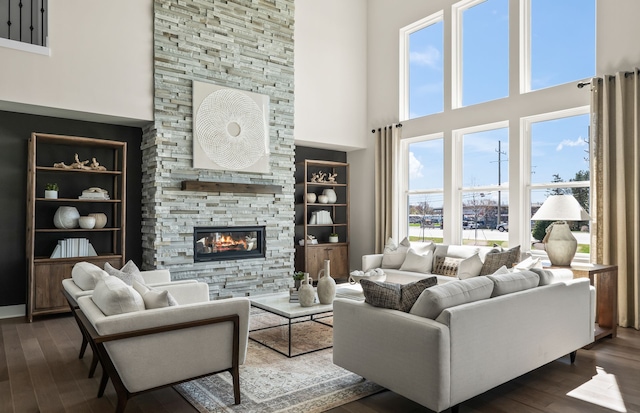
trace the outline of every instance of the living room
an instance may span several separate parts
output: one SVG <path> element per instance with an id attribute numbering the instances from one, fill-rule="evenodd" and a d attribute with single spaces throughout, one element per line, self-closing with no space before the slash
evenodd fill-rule
<path id="1" fill-rule="evenodd" d="M 350 220 L 349 269 L 361 269 L 361 257 L 375 252 L 375 137 L 370 130 L 402 122 L 401 135 L 406 142 L 437 134 L 449 137 L 457 130 L 505 121 L 510 130 L 509 155 L 518 160 L 517 133 L 522 118 L 590 106 L 590 89 L 575 87 L 583 78 L 520 95 L 518 54 L 509 55 L 509 97 L 482 104 L 451 109 L 452 96 L 446 91 L 444 111 L 426 117 L 400 117 L 400 30 L 443 10 L 445 22 L 451 18 L 453 1 L 404 1 L 401 7 L 389 0 L 223 2 L 203 11 L 203 2 L 189 1 L 179 3 L 142 1 L 133 3 L 120 0 L 103 5 L 83 4 L 51 4 L 48 25 L 47 55 L 4 47 L 0 48 L 3 63 L 0 96 L 3 171 L 2 226 L 7 234 L 1 254 L 6 269 L 0 277 L 0 317 L 24 317 L 27 313 L 26 204 L 27 142 L 32 132 L 121 140 L 128 143 L 127 162 L 126 255 L 143 269 L 168 268 L 175 280 L 197 279 L 208 284 L 211 299 L 268 293 L 288 289 L 294 264 L 294 172 L 297 146 L 312 154 L 331 154 L 350 163 Z M 192 107 L 191 85 L 193 80 L 270 96 L 270 173 L 218 172 L 193 168 L 191 152 Z M 640 55 L 631 40 L 638 31 L 634 17 L 640 10 L 635 2 L 627 0 L 612 6 L 596 2 L 595 76 L 611 75 L 640 65 Z M 203 225 L 242 225 L 248 223 L 267 227 L 268 257 L 263 261 L 193 263 L 193 227 Z M 522 172 L 513 160 L 504 174 L 509 177 L 510 225 L 505 246 L 529 244 L 528 210 L 516 178 Z M 272 195 L 194 192 L 181 190 L 181 182 L 190 180 L 280 186 L 283 193 Z M 445 243 L 463 243 L 462 218 L 455 195 L 448 195 L 447 226 L 442 230 Z M 268 16 L 263 23 L 240 28 L 234 14 Z M 399 240 L 408 235 L 409 226 L 398 213 L 390 235 Z M 509 48 L 518 50 L 519 28 L 514 24 L 509 31 Z M 450 50 L 444 50 L 445 85 L 451 85 Z M 519 20 L 520 1 L 509 1 L 509 20 Z M 638 329 L 638 307 L 627 317 L 624 326 Z M 445 173 L 442 188 L 455 187 L 453 177 Z M 72 162 L 72 154 L 58 161 Z M 638 285 L 627 285 L 629 292 Z"/>

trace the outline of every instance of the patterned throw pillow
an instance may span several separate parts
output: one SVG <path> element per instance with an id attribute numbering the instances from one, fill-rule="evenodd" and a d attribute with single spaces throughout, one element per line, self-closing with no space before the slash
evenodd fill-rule
<path id="1" fill-rule="evenodd" d="M 377 307 L 386 308 L 408 312 L 423 291 L 427 288 L 437 284 L 437 277 L 429 277 L 414 282 L 402 285 L 403 284 L 379 282 L 363 279 L 359 282 L 362 286 L 365 298 L 365 302 Z"/>
<path id="2" fill-rule="evenodd" d="M 492 274 L 504 265 L 508 268 L 512 268 L 514 263 L 520 262 L 520 247 L 519 245 L 503 252 L 491 252 L 486 254 L 482 269 L 479 275 L 487 275 Z"/>
<path id="3" fill-rule="evenodd" d="M 127 285 L 131 286 L 134 280 L 142 284 L 146 283 L 140 273 L 140 271 L 133 261 L 130 260 L 119 270 L 111 266 L 108 262 L 104 264 L 104 269 L 109 275 L 117 277 L 124 281 Z"/>
<path id="4" fill-rule="evenodd" d="M 432 273 L 446 276 L 457 277 L 458 273 L 458 268 L 460 264 L 463 260 L 462 258 L 456 258 L 441 256 L 436 256 L 434 259 L 434 264 L 432 269 Z"/>

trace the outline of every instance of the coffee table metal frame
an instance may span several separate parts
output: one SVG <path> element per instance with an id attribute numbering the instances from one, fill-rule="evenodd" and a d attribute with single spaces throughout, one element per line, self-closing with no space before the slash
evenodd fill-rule
<path id="1" fill-rule="evenodd" d="M 333 347 L 332 345 L 292 355 L 292 325 L 297 323 L 306 322 L 316 322 L 327 326 L 334 327 L 331 325 L 320 320 L 331 316 L 326 314 L 334 312 L 332 304 L 321 304 L 317 303 L 310 307 L 303 307 L 298 303 L 289 303 L 289 293 L 279 293 L 273 294 L 251 297 L 251 304 L 252 306 L 287 319 L 288 321 L 288 354 L 263 342 L 253 338 L 249 335 L 250 339 L 283 355 L 289 358 L 295 357 L 327 349 Z M 281 327 L 284 325 L 280 324 L 276 326 L 271 326 L 250 330 L 248 333 Z M 293 321 L 303 318 L 309 317 L 309 320 L 299 321 Z"/>

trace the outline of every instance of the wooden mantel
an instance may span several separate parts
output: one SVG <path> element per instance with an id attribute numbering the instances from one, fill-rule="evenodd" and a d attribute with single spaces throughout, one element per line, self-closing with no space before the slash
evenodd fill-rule
<path id="1" fill-rule="evenodd" d="M 182 181 L 181 189 L 189 191 L 210 192 L 246 193 L 263 194 L 282 194 L 282 187 L 279 185 L 257 184 L 220 182 L 194 181 Z"/>

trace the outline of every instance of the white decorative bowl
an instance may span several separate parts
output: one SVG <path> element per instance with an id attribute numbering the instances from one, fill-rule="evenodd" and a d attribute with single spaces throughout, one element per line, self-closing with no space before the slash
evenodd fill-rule
<path id="1" fill-rule="evenodd" d="M 95 217 L 89 216 L 83 216 L 78 219 L 78 221 L 80 228 L 87 229 L 93 229 L 95 226 L 96 221 Z"/>

